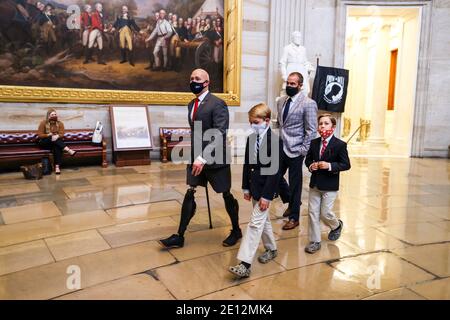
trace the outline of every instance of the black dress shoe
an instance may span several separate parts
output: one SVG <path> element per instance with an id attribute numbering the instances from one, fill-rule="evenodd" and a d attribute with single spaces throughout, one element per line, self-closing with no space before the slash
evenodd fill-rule
<path id="1" fill-rule="evenodd" d="M 157 241 L 164 247 L 167 248 L 182 248 L 184 245 L 184 237 L 182 237 L 176 234 L 174 234 L 168 238 Z"/>
<path id="2" fill-rule="evenodd" d="M 291 214 L 291 209 L 288 207 L 283 214 L 283 217 L 289 217 Z"/>
<path id="3" fill-rule="evenodd" d="M 242 238 L 242 233 L 240 229 L 236 230 L 232 230 L 230 234 L 223 242 L 223 246 L 227 247 L 234 246 L 238 241 L 238 240 Z"/>

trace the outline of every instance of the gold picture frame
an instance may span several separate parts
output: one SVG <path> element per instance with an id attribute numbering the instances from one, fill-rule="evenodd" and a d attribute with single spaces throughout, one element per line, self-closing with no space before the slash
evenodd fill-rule
<path id="1" fill-rule="evenodd" d="M 151 91 L 113 90 L 65 88 L 18 86 L 0 85 L 0 101 L 5 102 L 40 102 L 63 103 L 108 104 L 135 104 L 158 105 L 185 105 L 192 100 L 193 95 L 189 93 Z M 224 87 L 224 93 L 214 93 L 231 106 L 240 106 L 241 64 L 242 10 L 242 0 L 224 0 L 224 16 L 225 24 L 224 37 L 224 69 L 223 73 Z"/>

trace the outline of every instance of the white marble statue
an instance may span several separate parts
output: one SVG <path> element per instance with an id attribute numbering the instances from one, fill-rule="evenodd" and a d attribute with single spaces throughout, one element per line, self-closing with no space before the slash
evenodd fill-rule
<path id="1" fill-rule="evenodd" d="M 313 66 L 307 59 L 306 51 L 305 47 L 301 45 L 302 39 L 301 31 L 294 31 L 291 35 L 291 43 L 284 47 L 282 56 L 279 64 L 282 76 L 283 82 L 282 92 L 284 92 L 286 85 L 286 81 L 289 74 L 293 72 L 297 72 L 301 73 L 304 79 L 303 84 L 302 92 L 306 95 L 308 95 L 310 91 L 309 78 L 309 73 L 315 70 Z"/>

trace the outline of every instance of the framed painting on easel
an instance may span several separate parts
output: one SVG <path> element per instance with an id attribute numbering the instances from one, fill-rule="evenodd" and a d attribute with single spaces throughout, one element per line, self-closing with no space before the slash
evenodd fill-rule
<path id="1" fill-rule="evenodd" d="M 150 126 L 150 121 L 146 106 L 111 106 L 110 110 L 112 134 L 114 158 L 115 166 L 138 165 L 143 165 L 150 164 L 150 152 L 153 148 L 153 144 Z"/>

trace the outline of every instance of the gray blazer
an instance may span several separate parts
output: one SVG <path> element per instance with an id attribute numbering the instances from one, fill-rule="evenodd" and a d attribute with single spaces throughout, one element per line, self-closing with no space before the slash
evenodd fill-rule
<path id="1" fill-rule="evenodd" d="M 191 164 L 200 154 L 207 162 L 204 169 L 215 169 L 227 166 L 231 163 L 230 153 L 227 147 L 227 132 L 229 128 L 229 112 L 227 104 L 222 100 L 209 92 L 199 106 L 196 116 L 196 122 L 199 121 L 202 131 L 198 133 L 195 129 L 194 123 L 191 118 L 191 113 L 194 106 L 195 99 L 188 104 L 188 119 L 191 130 Z M 216 133 L 221 134 L 218 140 L 212 139 L 208 135 L 208 129 L 216 129 Z M 211 154 L 215 159 L 209 162 Z M 216 150 L 221 154 L 216 154 Z"/>
<path id="2" fill-rule="evenodd" d="M 283 107 L 286 101 L 290 97 L 286 96 L 280 98 L 277 103 L 277 115 L 278 127 L 280 130 L 280 136 L 283 142 L 283 150 L 290 158 L 301 156 L 306 156 L 310 146 L 311 140 L 315 138 L 317 133 L 317 113 L 318 109 L 315 101 L 307 97 L 302 92 L 300 94 L 295 102 L 290 105 L 290 110 L 284 123 L 282 119 Z"/>

